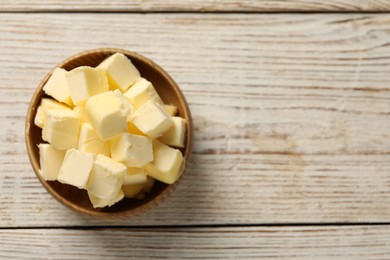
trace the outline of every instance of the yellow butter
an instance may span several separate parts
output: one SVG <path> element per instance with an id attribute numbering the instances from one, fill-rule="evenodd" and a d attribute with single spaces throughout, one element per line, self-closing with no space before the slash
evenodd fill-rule
<path id="1" fill-rule="evenodd" d="M 120 163 L 110 158 L 103 155 L 97 155 L 91 172 L 87 186 L 88 192 L 99 199 L 110 200 L 116 197 L 116 196 L 121 189 L 123 182 L 124 176 L 127 172 L 127 167 Z"/>
<path id="2" fill-rule="evenodd" d="M 108 83 L 107 78 L 103 70 L 86 66 L 82 66 L 74 69 L 70 71 L 66 74 L 67 85 L 68 85 L 70 95 L 72 100 L 75 105 L 81 105 L 85 104 L 86 100 L 90 97 L 108 90 Z"/>
<path id="3" fill-rule="evenodd" d="M 70 106 L 74 106 L 70 96 L 69 89 L 67 83 L 66 77 L 67 71 L 61 68 L 56 68 L 53 73 L 44 86 L 43 89 L 46 94 L 51 96 L 58 101 L 66 104 Z"/>
<path id="4" fill-rule="evenodd" d="M 42 136 L 43 140 L 47 141 L 51 144 L 57 149 L 62 150 L 72 148 L 76 148 L 78 139 L 79 129 L 79 119 L 72 110 L 56 109 L 52 109 L 44 108 L 44 123 L 42 132 Z"/>
<path id="5" fill-rule="evenodd" d="M 155 181 L 155 179 L 149 176 L 147 176 L 147 181 L 144 186 L 142 190 L 142 192 L 150 192 L 152 189 L 154 185 Z"/>
<path id="6" fill-rule="evenodd" d="M 146 182 L 140 183 L 130 184 L 124 185 L 123 184 L 122 189 L 126 198 L 131 198 L 142 199 L 145 197 L 145 193 L 148 192 L 150 192 L 154 184 L 154 179 L 148 176 L 147 177 Z"/>
<path id="7" fill-rule="evenodd" d="M 138 184 L 147 182 L 147 176 L 146 172 L 144 168 L 129 167 L 127 168 L 127 172 L 124 176 L 123 185 Z"/>
<path id="8" fill-rule="evenodd" d="M 65 156 L 66 151 L 62 150 L 58 150 L 53 147 L 52 145 L 44 143 L 39 144 L 40 162 L 40 171 L 41 175 L 45 180 L 52 181 L 57 180 L 59 172 Z"/>
<path id="9" fill-rule="evenodd" d="M 80 121 L 80 123 L 87 123 L 89 122 L 85 111 L 85 106 L 75 106 L 73 109 L 73 110 L 78 117 L 79 117 Z"/>
<path id="10" fill-rule="evenodd" d="M 146 135 L 142 132 L 130 121 L 129 123 L 128 121 L 128 132 L 135 135 L 140 135 L 144 136 Z"/>
<path id="11" fill-rule="evenodd" d="M 185 131 L 185 121 L 183 118 L 179 117 L 172 117 L 172 119 L 174 123 L 174 125 L 165 132 L 159 139 L 159 141 L 167 145 L 182 148 L 184 147 Z"/>
<path id="12" fill-rule="evenodd" d="M 71 107 L 63 103 L 62 103 L 50 98 L 42 98 L 41 101 L 40 106 L 44 107 L 45 108 L 50 108 L 67 109 L 71 109 Z"/>
<path id="13" fill-rule="evenodd" d="M 62 165 L 58 177 L 58 181 L 62 183 L 71 185 L 76 187 L 80 189 L 86 189 L 89 177 L 94 164 L 94 154 L 87 153 L 74 149 L 69 149 L 67 151 Z"/>
<path id="14" fill-rule="evenodd" d="M 103 69 L 106 73 L 109 83 L 110 89 L 114 90 L 119 88 L 124 93 L 134 82 L 140 78 L 140 74 L 136 67 L 132 63 L 124 54 L 120 53 L 115 53 L 102 62 L 97 67 Z"/>
<path id="15" fill-rule="evenodd" d="M 129 134 L 131 133 L 124 133 L 119 136 L 112 139 L 111 142 L 111 157 L 115 160 L 124 164 L 129 167 L 142 167 L 147 163 L 152 161 L 153 159 L 152 142 L 150 138 L 144 136 Z"/>
<path id="16" fill-rule="evenodd" d="M 134 85 L 129 88 L 124 94 L 131 102 L 134 106 L 135 108 L 139 108 L 140 107 L 145 103 L 150 100 L 160 105 L 163 105 L 163 102 L 153 86 L 151 82 L 150 82 L 144 78 L 141 78 L 135 82 Z"/>
<path id="17" fill-rule="evenodd" d="M 134 184 L 124 185 L 122 188 L 123 194 L 124 192 L 124 197 L 129 198 L 135 198 L 135 196 L 141 192 L 144 186 L 144 184 L 142 183 L 137 183 L 139 184 Z"/>
<path id="18" fill-rule="evenodd" d="M 68 106 L 64 104 L 50 98 L 42 98 L 40 105 L 37 110 L 36 115 L 34 119 L 34 124 L 41 128 L 43 128 L 44 122 L 44 111 L 43 113 L 44 108 L 49 108 L 64 109 L 68 110 L 72 109 Z"/>
<path id="19" fill-rule="evenodd" d="M 88 192 L 88 194 L 90 201 L 91 201 L 94 208 L 102 208 L 108 206 L 108 207 L 113 205 L 118 202 L 124 198 L 124 194 L 122 190 L 118 190 L 120 191 L 113 197 L 108 199 L 102 199 L 95 196 L 92 193 Z"/>
<path id="20" fill-rule="evenodd" d="M 130 122 L 132 122 L 139 130 L 147 135 L 152 138 L 156 138 L 160 136 L 164 133 L 173 125 L 173 121 L 170 116 L 166 114 L 162 108 L 151 101 L 147 101 L 147 102 L 134 112 L 131 116 Z"/>
<path id="21" fill-rule="evenodd" d="M 127 119 L 128 121 L 130 119 L 130 115 L 136 110 L 135 108 L 126 96 L 118 89 L 117 89 L 113 91 L 113 92 L 118 99 L 121 103 L 121 108 L 123 113 L 127 115 Z"/>
<path id="22" fill-rule="evenodd" d="M 36 115 L 34 119 L 34 124 L 39 127 L 42 128 L 43 128 L 44 124 L 44 116 L 43 109 L 40 105 L 37 110 Z"/>
<path id="23" fill-rule="evenodd" d="M 79 150 L 90 153 L 97 154 L 102 154 L 108 156 L 110 156 L 110 145 L 109 141 L 102 141 L 97 135 L 90 124 L 88 123 L 83 123 L 81 127 L 78 142 L 78 150 Z"/>
<path id="24" fill-rule="evenodd" d="M 178 149 L 172 148 L 157 141 L 153 141 L 153 154 L 154 158 L 152 162 L 145 165 L 145 168 L 148 175 L 160 181 L 165 183 L 170 184 L 174 183 L 180 176 L 182 172 L 184 166 L 184 162 L 183 157 L 181 153 Z"/>
<path id="25" fill-rule="evenodd" d="M 165 105 L 157 92 L 151 82 L 145 79 L 146 78 L 141 78 L 134 83 L 124 94 L 131 102 L 137 109 L 147 102 L 147 101 L 151 101 L 163 108 L 163 109 L 168 115 L 173 116 L 176 114 L 177 110 L 176 106 L 172 105 Z"/>
<path id="26" fill-rule="evenodd" d="M 166 113 L 171 116 L 175 116 L 177 113 L 177 107 L 175 105 L 169 104 L 164 104 L 163 107 Z"/>
<path id="27" fill-rule="evenodd" d="M 122 100 L 117 97 L 112 91 L 108 91 L 89 98 L 85 106 L 87 117 L 93 128 L 99 137 L 103 140 L 107 140 L 116 136 L 123 132 L 127 132 L 127 122 L 128 112 L 123 110 L 123 104 Z"/>

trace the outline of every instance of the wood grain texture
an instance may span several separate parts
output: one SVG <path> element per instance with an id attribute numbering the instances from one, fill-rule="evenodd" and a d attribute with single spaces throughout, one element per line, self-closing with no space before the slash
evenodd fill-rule
<path id="1" fill-rule="evenodd" d="M 379 222 L 390 220 L 390 79 L 390 15 L 334 14 L 325 15 L 191 14 L 1 14 L 0 19 L 0 123 L 2 127 L 0 134 L 0 227 L 24 226 L 146 225 L 238 224 L 242 223 Z M 138 52 L 152 59 L 168 71 L 182 89 L 191 108 L 195 128 L 194 155 L 185 177 L 173 195 L 166 202 L 144 216 L 121 221 L 107 222 L 80 217 L 62 206 L 49 196 L 33 174 L 26 155 L 23 132 L 26 110 L 34 89 L 47 72 L 58 62 L 77 52 L 98 47 L 118 47 Z M 102 28 L 102 24 L 115 24 L 108 30 Z"/>
<path id="2" fill-rule="evenodd" d="M 388 226 L 358 226 L 336 227 L 328 227 L 289 227 L 263 228 L 259 227 L 243 228 L 211 228 L 161 229 L 103 229 L 81 230 L 57 229 L 37 230 L 3 230 L 0 234 L 0 257 L 20 259 L 29 255 L 29 259 L 125 259 L 319 259 L 360 259 L 369 260 L 390 259 L 390 230 Z"/>
<path id="3" fill-rule="evenodd" d="M 390 10 L 390 2 L 386 0 L 331 0 L 327 1 L 317 0 L 294 0 L 290 1 L 278 0 L 226 0 L 222 1 L 214 0 L 204 0 L 200 1 L 194 0 L 188 0 L 184 1 L 176 0 L 152 1 L 138 0 L 129 1 L 125 0 L 115 0 L 111 1 L 107 0 L 86 0 L 80 1 L 72 0 L 68 1 L 58 0 L 30 1 L 23 0 L 19 1 L 9 0 L 0 0 L 0 11 L 15 11 L 19 12 L 28 11 L 91 11 L 105 12 L 107 11 L 116 12 L 159 12 L 163 11 L 184 12 L 272 12 L 347 12 L 359 12 L 363 11 L 378 12 L 385 12 Z"/>

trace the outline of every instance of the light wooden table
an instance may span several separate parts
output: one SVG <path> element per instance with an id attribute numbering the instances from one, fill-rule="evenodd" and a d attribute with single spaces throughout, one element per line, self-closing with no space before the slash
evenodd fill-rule
<path id="1" fill-rule="evenodd" d="M 62 0 L 22 1 L 0 0 L 0 139 L 0 258 L 98 259 L 103 258 L 150 259 L 160 258 L 219 259 L 390 259 L 390 1 L 381 0 L 353 1 L 346 0 L 240 1 L 192 0 L 186 1 Z M 61 205 L 48 194 L 37 180 L 27 158 L 24 140 L 24 123 L 27 107 L 34 90 L 42 78 L 56 63 L 77 52 L 97 47 L 118 47 L 138 52 L 154 60 L 170 73 L 182 89 L 190 105 L 195 125 L 195 135 L 193 159 L 183 180 L 176 192 L 162 205 L 142 216 L 122 221 L 102 221 L 79 216 Z"/>

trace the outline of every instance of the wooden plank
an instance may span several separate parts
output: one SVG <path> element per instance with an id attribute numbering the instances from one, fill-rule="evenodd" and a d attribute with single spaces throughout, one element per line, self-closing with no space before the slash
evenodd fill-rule
<path id="1" fill-rule="evenodd" d="M 268 227 L 232 228 L 194 228 L 172 229 L 103 229 L 81 230 L 57 229 L 29 229 L 3 230 L 0 234 L 0 257 L 20 259 L 26 257 L 36 259 L 94 259 L 98 258 L 111 259 L 123 258 L 130 259 L 233 259 L 362 259 L 389 259 L 390 255 L 390 226 L 354 226 L 340 227 L 330 226 L 328 227 Z"/>
<path id="2" fill-rule="evenodd" d="M 390 101 L 390 33 L 390 15 L 287 15 L 187 14 L 183 15 L 143 14 L 4 14 L 0 18 L 0 122 L 2 129 L 0 136 L 0 226 L 47 226 L 124 224 L 129 225 L 175 225 L 245 223 L 360 222 L 389 221 L 390 211 Z M 48 195 L 35 178 L 27 159 L 24 142 L 24 119 L 29 100 L 40 80 L 53 65 L 72 54 L 87 49 L 113 46 L 136 51 L 149 57 L 166 69 L 180 85 L 190 105 L 196 127 L 193 160 L 181 185 L 169 200 L 144 216 L 128 220 L 108 222 L 80 217 L 61 206 Z M 103 31 L 101 24 L 116 24 L 111 29 Z"/>
<path id="3" fill-rule="evenodd" d="M 18 12 L 29 11 L 91 11 L 105 12 L 107 11 L 114 12 L 166 12 L 164 11 L 175 12 L 314 12 L 360 12 L 364 11 L 375 12 L 386 12 L 390 10 L 390 5 L 389 1 L 383 0 L 367 0 L 363 1 L 357 0 L 331 0 L 327 1 L 317 0 L 294 0 L 290 1 L 258 0 L 227 0 L 223 1 L 211 0 L 201 0 L 203 1 L 191 0 L 184 1 L 176 0 L 155 1 L 133 0 L 135 1 L 117 0 L 110 1 L 106 0 L 86 0 L 80 1 L 72 0 L 68 1 L 58 0 L 47 0 L 34 2 L 24 0 L 20 1 L 6 0 L 0 0 L 0 11 L 14 11 Z"/>

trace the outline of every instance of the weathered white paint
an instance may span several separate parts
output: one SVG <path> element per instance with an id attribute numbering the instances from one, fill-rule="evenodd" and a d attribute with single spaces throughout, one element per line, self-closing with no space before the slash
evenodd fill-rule
<path id="1" fill-rule="evenodd" d="M 280 12 L 303 11 L 307 12 L 320 11 L 344 12 L 375 11 L 389 11 L 390 7 L 390 3 L 385 0 L 367 0 L 363 1 L 357 0 L 330 0 L 326 1 L 316 0 L 293 0 L 289 1 L 277 0 L 226 0 L 222 1 L 214 0 L 188 0 L 184 1 L 176 0 L 151 1 L 139 0 L 134 0 L 130 1 L 124 0 L 86 0 L 80 1 L 72 0 L 68 1 L 58 0 L 48 0 L 32 2 L 27 0 L 21 0 L 17 1 L 11 0 L 0 0 L 0 11 L 99 11 L 103 12 L 108 11 L 130 11 L 141 12 L 176 11 L 227 12 Z"/>
<path id="2" fill-rule="evenodd" d="M 389 221 L 390 217 L 390 73 L 390 15 L 366 14 L 261 15 L 257 14 L 111 14 L 89 13 L 67 14 L 4 14 L 0 15 L 0 123 L 2 127 L 0 134 L 0 227 L 91 225 L 165 225 L 348 222 Z M 154 60 L 169 72 L 182 89 L 191 107 L 195 128 L 193 161 L 177 191 L 166 202 L 143 216 L 128 220 L 108 222 L 81 217 L 66 209 L 49 196 L 36 179 L 28 162 L 24 142 L 24 119 L 30 98 L 39 81 L 56 63 L 77 52 L 98 47 L 117 47 L 139 52 Z M 107 31 L 102 25 L 116 25 Z"/>
<path id="3" fill-rule="evenodd" d="M 92 229 L 88 230 L 70 229 L 47 229 L 43 230 L 31 229 L 2 230 L 0 234 L 0 257 L 19 259 L 27 257 L 37 259 L 141 259 L 285 259 L 365 259 L 390 259 L 390 231 L 388 226 L 335 226 L 315 227 L 271 227 L 207 228 L 186 228 L 164 229 L 159 228 L 141 229 Z"/>

